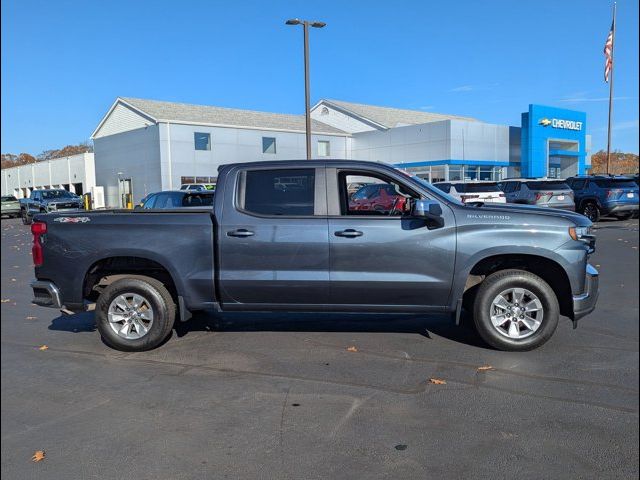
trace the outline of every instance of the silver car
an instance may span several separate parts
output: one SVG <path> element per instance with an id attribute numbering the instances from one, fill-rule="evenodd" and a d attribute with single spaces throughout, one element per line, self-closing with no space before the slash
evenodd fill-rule
<path id="1" fill-rule="evenodd" d="M 513 179 L 504 181 L 499 184 L 506 197 L 508 203 L 524 204 L 533 205 L 540 207 L 548 207 L 566 210 L 575 211 L 574 192 L 564 180 L 554 179 Z"/>

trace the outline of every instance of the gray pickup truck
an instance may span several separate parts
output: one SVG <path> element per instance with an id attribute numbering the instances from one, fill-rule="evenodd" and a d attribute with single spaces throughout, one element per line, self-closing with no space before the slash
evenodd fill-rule
<path id="1" fill-rule="evenodd" d="M 598 273 L 587 261 L 596 244 L 588 218 L 571 212 L 530 206 L 462 203 L 420 179 L 384 164 L 358 161 L 309 161 L 237 163 L 220 169 L 213 209 L 76 212 L 36 215 L 32 226 L 35 274 L 33 303 L 76 312 L 95 302 L 95 319 L 105 343 L 120 350 L 137 351 L 155 348 L 170 335 L 175 319 L 188 320 L 192 312 L 209 309 L 220 312 L 255 311 L 375 312 L 450 313 L 453 322 L 459 322 L 463 307 L 472 314 L 479 335 L 493 348 L 516 351 L 535 349 L 552 337 L 561 314 L 576 322 L 594 309 L 598 293 Z M 351 184 L 382 184 L 384 188 L 368 189 L 366 196 L 347 191 Z"/>
<path id="2" fill-rule="evenodd" d="M 66 210 L 75 210 L 83 208 L 82 198 L 64 189 L 42 189 L 40 190 L 33 190 L 28 198 L 20 200 L 20 213 L 24 224 L 31 224 L 34 215 L 38 213 L 54 212 Z"/>

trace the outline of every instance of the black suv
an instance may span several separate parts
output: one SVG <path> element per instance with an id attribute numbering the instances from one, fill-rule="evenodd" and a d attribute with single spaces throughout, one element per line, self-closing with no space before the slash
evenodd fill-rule
<path id="1" fill-rule="evenodd" d="M 576 211 L 586 216 L 593 222 L 599 220 L 600 216 L 612 215 L 622 220 L 627 219 L 638 213 L 639 205 L 638 186 L 632 177 L 595 175 L 596 176 L 578 176 L 569 178 L 565 181 L 573 189 L 576 206 Z"/>

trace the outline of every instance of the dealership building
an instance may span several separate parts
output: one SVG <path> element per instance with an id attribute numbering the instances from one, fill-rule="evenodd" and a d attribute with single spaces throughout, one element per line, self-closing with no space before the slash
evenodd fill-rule
<path id="1" fill-rule="evenodd" d="M 313 158 L 370 160 L 389 163 L 433 182 L 459 180 L 498 180 L 508 177 L 542 177 L 561 178 L 586 172 L 590 167 L 590 136 L 586 135 L 586 113 L 538 105 L 529 105 L 518 126 L 493 124 L 469 117 L 360 104 L 334 100 L 321 100 L 311 108 Z M 151 192 L 175 189 L 186 183 L 215 183 L 219 166 L 227 163 L 306 158 L 304 116 L 139 99 L 117 98 L 93 132 L 95 159 L 95 184 L 104 188 L 105 204 L 111 207 L 123 206 L 128 193 L 137 201 Z M 80 173 L 69 169 L 64 179 L 37 180 L 46 185 L 71 184 L 71 175 Z M 3 193 L 10 182 L 5 179 L 3 170 Z M 50 166 L 51 174 L 59 168 Z M 11 183 L 11 188 L 25 187 Z"/>
<path id="2" fill-rule="evenodd" d="M 2 195 L 12 195 L 18 198 L 28 198 L 33 190 L 53 188 L 62 188 L 80 195 L 91 191 L 96 185 L 94 153 L 82 153 L 49 160 L 8 168 L 1 169 L 1 181 Z"/>

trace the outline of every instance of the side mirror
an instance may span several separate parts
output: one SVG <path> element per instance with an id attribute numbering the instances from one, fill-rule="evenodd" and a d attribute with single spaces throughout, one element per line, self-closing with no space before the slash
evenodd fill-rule
<path id="1" fill-rule="evenodd" d="M 444 227 L 444 219 L 442 216 L 442 208 L 440 204 L 433 200 L 415 200 L 410 214 L 414 217 L 426 220 L 429 225 L 439 228 Z"/>

